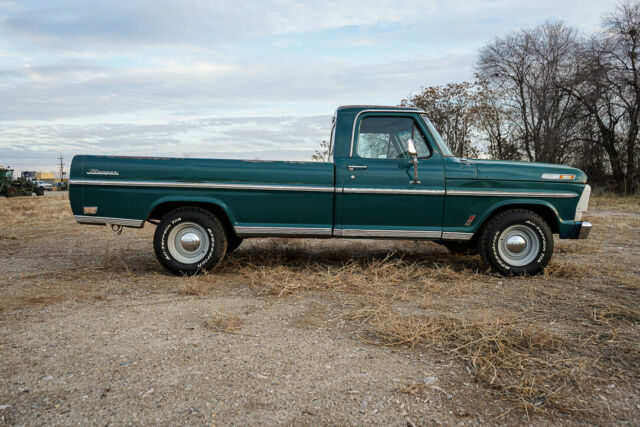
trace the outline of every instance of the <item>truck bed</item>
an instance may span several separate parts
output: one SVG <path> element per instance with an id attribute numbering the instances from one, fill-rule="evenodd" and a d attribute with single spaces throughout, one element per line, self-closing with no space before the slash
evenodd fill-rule
<path id="1" fill-rule="evenodd" d="M 73 212 L 79 222 L 92 223 L 105 223 L 104 218 L 123 220 L 119 224 L 142 228 L 145 220 L 153 218 L 158 210 L 165 210 L 174 201 L 215 204 L 225 210 L 231 224 L 239 235 L 246 236 L 268 234 L 261 229 L 267 226 L 273 234 L 273 227 L 283 227 L 283 235 L 293 235 L 299 230 L 330 236 L 332 227 L 334 187 L 334 165 L 330 163 L 308 162 L 165 158 L 79 155 L 74 157 L 71 167 L 70 180 L 70 199 Z M 99 211 L 94 214 L 86 214 L 85 207 L 99 207 Z"/>

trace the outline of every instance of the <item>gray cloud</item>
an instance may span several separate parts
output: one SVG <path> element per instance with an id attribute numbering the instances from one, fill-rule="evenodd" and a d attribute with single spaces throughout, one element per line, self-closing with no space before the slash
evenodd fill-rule
<path id="1" fill-rule="evenodd" d="M 204 156 L 306 159 L 329 131 L 328 115 L 340 104 L 394 104 L 423 86 L 470 79 L 479 45 L 518 27 L 535 25 L 549 18 L 562 19 L 587 31 L 596 27 L 602 14 L 612 9 L 616 1 L 577 0 L 555 1 L 372 0 L 365 3 L 347 0 L 314 3 L 289 0 L 269 0 L 258 2 L 140 0 L 98 2 L 77 0 L 58 0 L 0 1 L 0 163 L 47 162 L 61 151 L 65 157 L 80 152 Z"/>
<path id="2" fill-rule="evenodd" d="M 69 161 L 74 154 L 91 154 L 154 155 L 184 157 L 218 157 L 222 158 L 308 160 L 322 140 L 329 139 L 331 116 L 306 116 L 302 117 L 212 117 L 193 120 L 175 121 L 168 123 L 144 124 L 116 123 L 71 125 L 67 124 L 22 125 L 0 126 L 0 140 L 7 141 L 0 149 L 0 164 L 10 164 L 21 170 L 27 170 L 37 165 L 53 167 L 59 152 Z"/>

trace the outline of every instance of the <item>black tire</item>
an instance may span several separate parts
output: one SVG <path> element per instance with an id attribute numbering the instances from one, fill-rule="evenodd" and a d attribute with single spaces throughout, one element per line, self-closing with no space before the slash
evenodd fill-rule
<path id="1" fill-rule="evenodd" d="M 7 193 L 7 197 L 16 197 L 17 195 L 17 191 L 15 187 L 12 187 L 8 189 Z"/>
<path id="2" fill-rule="evenodd" d="M 440 241 L 438 243 L 447 248 L 450 252 L 455 254 L 470 255 L 477 255 L 478 253 L 477 246 L 467 241 Z"/>
<path id="3" fill-rule="evenodd" d="M 44 191 L 43 187 L 37 187 L 35 191 L 36 195 L 39 196 L 44 196 Z"/>
<path id="4" fill-rule="evenodd" d="M 243 241 L 243 239 L 239 237 L 235 234 L 235 233 L 231 232 L 227 234 L 227 240 L 228 244 L 227 249 L 227 253 L 231 253 L 239 247 Z"/>
<path id="5" fill-rule="evenodd" d="M 531 211 L 523 209 L 513 209 L 501 213 L 492 218 L 483 226 L 478 239 L 478 249 L 484 264 L 490 267 L 495 271 L 505 276 L 514 275 L 534 275 L 542 271 L 552 257 L 554 245 L 553 236 L 550 228 L 543 218 Z M 515 239 L 510 246 L 506 244 L 511 238 Z"/>
<path id="6" fill-rule="evenodd" d="M 157 227 L 154 236 L 154 250 L 157 258 L 164 267 L 175 274 L 184 274 L 193 275 L 215 268 L 223 259 L 227 249 L 227 235 L 222 224 L 211 212 L 195 207 L 185 207 L 176 209 L 166 214 Z M 181 239 L 197 237 L 197 247 L 191 251 L 184 247 Z"/>

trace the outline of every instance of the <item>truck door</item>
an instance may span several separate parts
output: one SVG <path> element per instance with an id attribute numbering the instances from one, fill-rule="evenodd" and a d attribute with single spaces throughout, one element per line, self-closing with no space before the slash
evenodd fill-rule
<path id="1" fill-rule="evenodd" d="M 441 238 L 443 208 L 445 191 L 443 159 L 433 143 L 427 139 L 423 123 L 417 115 L 404 113 L 369 112 L 360 114 L 356 119 L 349 158 L 342 159 L 336 166 L 340 175 L 336 184 L 342 183 L 342 227 L 335 230 L 334 235 L 352 237 L 422 238 Z M 408 139 L 413 139 L 418 153 L 418 182 L 414 182 L 414 170 L 408 150 Z"/>

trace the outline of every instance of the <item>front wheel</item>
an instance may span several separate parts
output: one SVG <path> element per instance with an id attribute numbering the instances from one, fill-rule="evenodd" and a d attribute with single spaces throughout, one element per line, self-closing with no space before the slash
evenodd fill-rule
<path id="1" fill-rule="evenodd" d="M 227 244 L 226 232 L 220 221 L 211 213 L 199 208 L 180 208 L 170 212 L 163 217 L 154 234 L 154 248 L 156 256 L 162 265 L 175 274 L 186 274 L 191 275 L 215 268 L 222 260 L 226 252 Z"/>
<path id="2" fill-rule="evenodd" d="M 521 209 L 513 209 L 501 213 L 489 221 L 480 232 L 478 247 L 483 262 L 502 275 L 534 275 L 543 270 L 550 260 L 553 252 L 554 243 L 551 229 L 544 219 L 532 211 Z"/>

